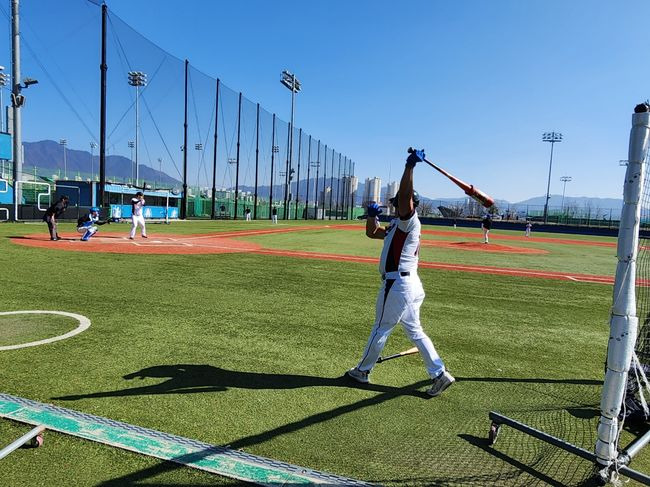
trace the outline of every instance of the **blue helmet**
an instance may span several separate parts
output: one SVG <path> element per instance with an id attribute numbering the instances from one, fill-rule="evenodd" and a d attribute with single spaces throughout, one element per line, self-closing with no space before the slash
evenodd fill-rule
<path id="1" fill-rule="evenodd" d="M 91 214 L 93 212 L 100 213 L 100 209 L 97 207 L 91 207 L 90 210 Z"/>

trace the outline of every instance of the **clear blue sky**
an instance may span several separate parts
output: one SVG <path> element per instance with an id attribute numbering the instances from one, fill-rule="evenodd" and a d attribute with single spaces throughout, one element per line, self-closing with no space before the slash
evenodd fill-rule
<path id="1" fill-rule="evenodd" d="M 650 37 L 644 23 L 650 16 L 650 2 L 638 0 L 615 2 L 600 0 L 387 1 L 383 0 L 274 1 L 256 0 L 224 1 L 108 0 L 109 9 L 156 44 L 181 59 L 188 58 L 192 64 L 288 121 L 291 95 L 278 81 L 283 68 L 295 72 L 304 86 L 297 98 L 296 125 L 322 138 L 356 162 L 356 172 L 361 178 L 379 176 L 385 181 L 399 178 L 408 145 L 424 147 L 430 159 L 495 197 L 513 202 L 546 193 L 550 145 L 540 141 L 543 131 L 562 131 L 565 140 L 555 148 L 551 193 L 561 193 L 560 175 L 571 175 L 567 196 L 621 197 L 624 171 L 617 161 L 626 158 L 631 113 L 635 104 L 650 97 Z M 428 197 L 456 197 L 458 189 L 425 165 L 416 170 L 416 188 Z M 31 7 L 30 15 L 52 19 L 52 13 Z M 51 55 L 58 55 L 66 48 L 53 45 Z M 88 8 L 79 10 L 79 21 L 88 16 Z M 44 87 L 35 99 L 49 92 Z"/>

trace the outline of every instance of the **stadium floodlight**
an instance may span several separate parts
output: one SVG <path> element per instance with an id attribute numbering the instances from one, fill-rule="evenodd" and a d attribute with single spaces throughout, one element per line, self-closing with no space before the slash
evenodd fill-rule
<path id="1" fill-rule="evenodd" d="M 147 85 L 147 74 L 140 71 L 130 71 L 128 74 L 128 83 L 136 88 L 135 107 L 136 126 L 135 135 L 135 177 L 136 185 L 138 184 L 139 174 L 138 154 L 139 138 L 139 88 Z"/>
<path id="2" fill-rule="evenodd" d="M 281 76 L 281 83 L 291 91 L 291 119 L 288 137 L 288 157 L 286 165 L 286 174 L 292 174 L 293 133 L 294 131 L 294 118 L 295 94 L 301 91 L 301 84 L 294 74 L 286 70 L 283 70 Z M 291 178 L 285 178 L 284 220 L 288 218 L 288 199 L 290 191 L 291 182 Z"/>
<path id="3" fill-rule="evenodd" d="M 563 176 L 559 179 L 564 183 L 562 199 L 562 212 L 564 212 L 564 202 L 566 186 L 566 183 L 572 181 L 572 177 L 570 176 Z"/>
<path id="4" fill-rule="evenodd" d="M 59 142 L 63 149 L 63 153 L 64 171 L 64 179 L 67 180 L 67 155 L 66 153 L 67 139 L 60 139 Z"/>
<path id="5" fill-rule="evenodd" d="M 548 178 L 547 191 L 545 203 L 544 208 L 544 223 L 548 223 L 548 204 L 550 197 L 550 186 L 552 167 L 553 153 L 554 143 L 563 141 L 563 135 L 558 132 L 547 132 L 542 135 L 542 141 L 551 143 L 549 170 Z"/>
<path id="6" fill-rule="evenodd" d="M 94 180 L 94 151 L 97 147 L 98 146 L 96 142 L 92 141 L 90 142 L 91 156 L 91 180 Z"/>
<path id="7" fill-rule="evenodd" d="M 26 88 L 32 85 L 37 84 L 38 84 L 38 80 L 31 78 L 27 77 L 23 79 L 23 87 Z"/>
<path id="8" fill-rule="evenodd" d="M 0 66 L 0 109 L 2 113 L 0 113 L 0 132 L 5 132 L 4 125 L 5 113 L 3 99 L 3 90 L 5 86 L 9 83 L 10 77 L 9 75 L 3 72 L 5 68 L 4 66 Z"/>
<path id="9" fill-rule="evenodd" d="M 130 155 L 131 163 L 131 179 L 134 179 L 135 172 L 134 163 L 134 158 L 133 151 L 134 153 L 135 142 L 133 141 L 128 141 L 127 144 L 131 151 L 131 157 Z"/>

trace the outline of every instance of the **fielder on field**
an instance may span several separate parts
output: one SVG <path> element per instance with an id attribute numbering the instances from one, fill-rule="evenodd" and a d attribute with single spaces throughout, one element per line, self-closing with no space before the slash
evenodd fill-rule
<path id="1" fill-rule="evenodd" d="M 347 371 L 345 376 L 364 384 L 369 383 L 368 376 L 380 356 L 387 340 L 397 323 L 401 323 L 408 337 L 417 348 L 423 359 L 426 368 L 433 382 L 427 393 L 431 396 L 438 396 L 455 381 L 454 377 L 447 371 L 431 340 L 423 330 L 420 321 L 419 311 L 425 295 L 422 285 L 417 273 L 421 226 L 416 210 L 419 203 L 419 197 L 413 189 L 413 170 L 417 163 L 423 161 L 425 156 L 424 151 L 414 151 L 409 155 L 397 195 L 391 201 L 397 212 L 398 217 L 393 219 L 387 228 L 380 227 L 377 217 L 383 212 L 376 202 L 368 205 L 368 216 L 366 226 L 366 235 L 370 238 L 384 240 L 379 269 L 383 281 L 376 303 L 376 318 L 361 359 L 357 366 Z"/>
<path id="2" fill-rule="evenodd" d="M 488 215 L 490 214 L 486 215 L 482 221 L 482 223 L 481 227 L 483 231 L 484 241 L 485 245 L 489 243 L 489 233 L 491 229 L 492 223 L 490 215 Z"/>
<path id="3" fill-rule="evenodd" d="M 137 192 L 135 197 L 131 199 L 132 218 L 132 225 L 130 234 L 129 238 L 134 240 L 138 224 L 141 226 L 141 234 L 142 238 L 147 238 L 145 222 L 143 214 L 143 208 L 145 205 L 145 201 L 144 196 L 142 192 Z"/>
<path id="4" fill-rule="evenodd" d="M 79 218 L 77 222 L 77 231 L 82 234 L 81 241 L 88 241 L 98 230 L 98 226 L 110 223 L 110 220 L 100 221 L 100 209 L 96 207 L 92 207 L 89 212 L 89 213 Z"/>

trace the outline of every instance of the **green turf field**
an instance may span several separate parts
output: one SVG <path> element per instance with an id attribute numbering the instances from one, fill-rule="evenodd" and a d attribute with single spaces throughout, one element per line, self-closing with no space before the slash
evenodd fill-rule
<path id="1" fill-rule="evenodd" d="M 89 330 L 67 340 L 37 347 L 0 352 L 0 391 L 190 438 L 370 482 L 393 486 L 412 485 L 581 485 L 591 465 L 557 449 L 504 427 L 495 448 L 487 447 L 488 411 L 497 410 L 588 449 L 593 449 L 607 343 L 611 285 L 423 269 L 419 272 L 428 296 L 421 309 L 422 323 L 458 382 L 439 398 L 428 399 L 424 393 L 429 381 L 418 355 L 377 365 L 368 388 L 351 384 L 340 376 L 359 359 L 371 326 L 379 281 L 375 265 L 239 253 L 207 255 L 138 255 L 77 253 L 17 246 L 6 237 L 46 231 L 45 225 L 5 224 L 0 225 L 1 311 L 36 309 L 64 311 L 86 315 L 93 322 Z M 49 431 L 44 448 L 18 451 L 0 462 L 3 485 L 111 485 L 233 485 L 237 482 Z M 616 265 L 615 248 L 492 240 L 496 243 L 548 249 L 544 255 L 513 255 L 422 247 L 421 260 L 612 275 Z M 381 244 L 366 238 L 361 231 L 316 228 L 292 233 L 241 237 L 267 247 L 378 257 Z M 148 226 L 150 232 L 188 234 L 271 228 L 267 222 L 195 222 Z M 52 336 L 53 327 L 67 327 L 66 322 L 43 322 L 43 336 L 34 336 L 34 318 L 17 331 L 0 330 L 0 343 Z M 30 428 L 0 419 L 0 444 L 8 443 Z M 397 327 L 384 351 L 387 355 L 412 346 Z M 644 450 L 632 465 L 650 472 L 650 453 Z M 101 231 L 127 232 L 128 225 L 113 225 Z M 72 233 L 72 225 L 61 225 L 60 233 Z M 627 432 L 620 444 L 626 445 L 631 437 Z"/>

